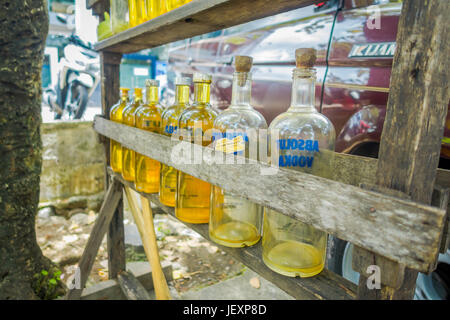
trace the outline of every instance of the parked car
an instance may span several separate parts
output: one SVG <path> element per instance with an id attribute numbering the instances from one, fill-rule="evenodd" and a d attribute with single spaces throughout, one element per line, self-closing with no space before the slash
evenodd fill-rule
<path id="1" fill-rule="evenodd" d="M 222 110 L 230 104 L 233 68 L 232 61 L 234 55 L 248 55 L 254 57 L 252 98 L 254 107 L 263 114 L 269 124 L 279 114 L 287 110 L 290 105 L 292 70 L 295 65 L 294 51 L 299 47 L 311 47 L 317 50 L 316 108 L 330 119 L 334 125 L 337 133 L 336 151 L 373 157 L 377 156 L 384 121 L 389 90 L 389 84 L 398 23 L 402 4 L 397 0 L 370 0 L 363 3 L 374 3 L 370 6 L 357 6 L 363 1 L 339 0 L 332 0 L 318 5 L 314 5 L 287 13 L 253 22 L 249 25 L 238 26 L 237 30 L 253 29 L 249 31 L 231 33 L 237 28 L 226 30 L 219 36 L 198 41 L 172 49 L 169 54 L 168 86 L 170 92 L 174 87 L 174 78 L 181 75 L 188 76 L 195 72 L 205 72 L 213 74 L 213 83 L 211 91 L 211 99 L 214 106 Z M 450 111 L 447 118 L 441 153 L 441 167 L 450 168 Z M 379 16 L 379 29 L 373 18 Z"/>
<path id="2" fill-rule="evenodd" d="M 211 91 L 211 100 L 214 107 L 224 109 L 230 104 L 233 72 L 232 60 L 234 55 L 246 55 L 254 57 L 252 97 L 252 104 L 265 118 L 269 124 L 278 115 L 289 108 L 291 96 L 292 70 L 295 66 L 294 51 L 300 47 L 311 47 L 317 50 L 316 108 L 330 119 L 336 130 L 336 151 L 372 157 L 377 157 L 388 97 L 391 71 L 398 25 L 402 3 L 397 0 L 368 0 L 364 1 L 344 0 L 331 0 L 322 3 L 225 30 L 218 36 L 188 43 L 172 49 L 169 54 L 168 90 L 173 92 L 175 76 L 188 76 L 195 72 L 205 72 L 213 75 L 213 83 Z M 329 243 L 327 267 L 355 282 L 357 277 L 351 275 L 351 245 L 331 236 Z M 424 275 L 420 276 L 417 285 L 416 298 L 445 298 L 448 294 L 449 283 L 447 278 L 437 276 L 442 268 L 448 270 L 448 258 L 443 259 L 442 265 L 433 278 L 441 279 L 438 286 L 446 288 L 440 296 L 423 294 L 431 291 L 424 287 Z M 448 112 L 442 145 L 440 167 L 450 169 L 450 112 Z M 432 286 L 432 280 L 425 282 Z"/>

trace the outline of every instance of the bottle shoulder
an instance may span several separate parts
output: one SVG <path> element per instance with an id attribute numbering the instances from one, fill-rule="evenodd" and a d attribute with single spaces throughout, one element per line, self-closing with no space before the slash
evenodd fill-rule
<path id="1" fill-rule="evenodd" d="M 138 117 L 155 117 L 153 116 L 161 117 L 162 111 L 162 107 L 158 104 L 142 104 L 137 107 L 135 113 L 137 118 Z"/>
<path id="2" fill-rule="evenodd" d="M 214 127 L 218 129 L 236 129 L 259 128 L 267 128 L 267 123 L 264 117 L 256 110 L 252 108 L 228 108 L 219 114 L 216 118 L 214 122 Z"/>
<path id="3" fill-rule="evenodd" d="M 192 120 L 203 120 L 212 121 L 217 117 L 218 113 L 213 109 L 209 106 L 203 107 L 193 106 L 191 106 L 187 108 L 180 114 L 179 121 L 182 122 Z"/>
<path id="4" fill-rule="evenodd" d="M 162 115 L 162 119 L 165 120 L 175 120 L 177 121 L 180 116 L 184 110 L 185 110 L 190 106 L 186 105 L 179 105 L 175 104 L 175 105 L 170 106 L 163 111 Z"/>

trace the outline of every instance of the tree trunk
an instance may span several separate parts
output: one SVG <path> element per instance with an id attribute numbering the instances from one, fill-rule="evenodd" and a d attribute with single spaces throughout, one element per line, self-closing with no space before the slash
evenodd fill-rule
<path id="1" fill-rule="evenodd" d="M 0 14 L 0 179 L 0 299 L 27 299 L 50 298 L 62 287 L 54 265 L 43 255 L 36 241 L 35 228 L 35 217 L 39 200 L 39 185 L 42 160 L 40 131 L 41 115 L 41 73 L 46 36 L 48 32 L 48 15 L 47 2 L 43 0 L 0 0 L 1 7 Z"/>

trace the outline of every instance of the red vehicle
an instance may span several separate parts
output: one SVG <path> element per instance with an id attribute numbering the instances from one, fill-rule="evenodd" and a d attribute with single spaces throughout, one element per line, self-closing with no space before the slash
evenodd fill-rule
<path id="1" fill-rule="evenodd" d="M 294 52 L 297 47 L 311 47 L 316 49 L 318 54 L 317 61 L 316 108 L 331 120 L 337 130 L 336 151 L 373 157 L 377 156 L 380 139 L 384 121 L 389 90 L 389 83 L 398 23 L 401 10 L 401 0 L 370 0 L 364 1 L 342 0 L 331 0 L 320 4 L 293 11 L 240 26 L 236 29 L 249 31 L 233 33 L 236 28 L 225 30 L 219 36 L 194 42 L 170 51 L 169 59 L 168 86 L 173 89 L 173 77 L 180 75 L 189 75 L 195 72 L 204 72 L 213 74 L 212 104 L 221 110 L 230 105 L 233 67 L 232 60 L 234 55 L 248 55 L 254 57 L 252 98 L 254 107 L 263 114 L 269 124 L 279 114 L 288 109 L 290 103 L 292 71 L 295 65 Z M 450 111 L 447 118 L 441 153 L 440 167 L 450 168 Z M 357 5 L 364 2 L 364 6 Z"/>
<path id="2" fill-rule="evenodd" d="M 170 90 L 174 88 L 173 81 L 176 76 L 188 76 L 195 72 L 204 72 L 213 74 L 212 105 L 222 110 L 230 104 L 233 68 L 232 61 L 234 55 L 247 55 L 254 57 L 252 100 L 253 106 L 263 114 L 269 124 L 279 114 L 287 110 L 290 105 L 292 70 L 295 66 L 294 51 L 300 47 L 311 47 L 317 50 L 316 108 L 331 120 L 336 130 L 336 151 L 372 157 L 377 157 L 389 92 L 389 85 L 398 23 L 402 5 L 400 0 L 331 0 L 326 2 L 225 30 L 212 38 L 196 41 L 174 49 L 169 54 L 168 86 Z M 448 269 L 450 262 L 450 251 L 445 255 L 440 255 L 437 270 L 429 275 L 419 274 L 415 299 L 439 299 L 449 297 Z M 330 237 L 327 258 L 327 268 L 356 283 L 360 275 L 351 269 L 352 245 L 334 237 Z M 450 169 L 450 112 L 448 112 L 442 145 L 440 167 Z M 447 281 L 434 281 L 435 277 Z"/>

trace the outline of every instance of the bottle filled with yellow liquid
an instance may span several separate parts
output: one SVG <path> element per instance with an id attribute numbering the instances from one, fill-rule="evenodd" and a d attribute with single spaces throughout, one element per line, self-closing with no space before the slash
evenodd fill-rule
<path id="1" fill-rule="evenodd" d="M 140 129 L 156 133 L 160 133 L 162 108 L 159 104 L 158 94 L 159 84 L 158 80 L 146 79 L 146 96 L 145 103 L 140 105 L 136 110 L 135 116 L 136 120 L 136 127 Z M 159 191 L 160 177 L 160 163 L 139 153 L 135 152 L 135 186 L 137 191 L 148 193 L 156 193 Z"/>
<path id="2" fill-rule="evenodd" d="M 252 66 L 252 58 L 245 56 L 235 56 L 235 72 L 233 76 L 232 98 L 231 105 L 224 111 L 218 115 L 214 122 L 215 136 L 215 148 L 226 153 L 232 153 L 249 158 L 249 142 L 257 144 L 258 129 L 267 129 L 267 123 L 263 116 L 250 105 L 252 83 L 250 70 Z M 209 236 L 216 243 L 230 247 L 238 247 L 255 245 L 261 237 L 263 213 L 263 207 L 222 189 L 214 185 L 212 189 L 209 228 Z M 222 146 L 230 144 L 234 147 L 223 150 Z M 256 134 L 249 134 L 251 128 Z"/>
<path id="3" fill-rule="evenodd" d="M 276 117 L 272 122 L 269 128 L 269 135 L 276 135 L 277 145 L 270 148 L 277 148 L 277 160 L 279 166 L 325 177 L 331 172 L 335 142 L 335 131 L 332 123 L 315 109 L 315 70 L 313 66 L 316 59 L 316 53 L 314 49 L 296 49 L 296 56 L 297 68 L 294 68 L 291 106 L 286 112 Z M 262 254 L 264 263 L 274 271 L 287 276 L 311 277 L 319 273 L 323 270 L 325 262 L 327 242 L 327 234 L 297 220 L 270 209 L 266 208 L 264 218 L 262 244 Z"/>
<path id="4" fill-rule="evenodd" d="M 178 126 L 183 139 L 190 139 L 191 142 L 201 144 L 204 146 L 210 145 L 212 141 L 212 135 L 208 136 L 204 135 L 205 131 L 212 129 L 214 121 L 218 113 L 212 109 L 210 103 L 210 89 L 212 76 L 206 74 L 196 73 L 193 78 L 194 84 L 194 103 L 181 114 Z M 175 212 L 177 218 L 185 222 L 192 223 L 207 223 L 209 219 L 211 184 L 187 174 L 179 171 L 177 181 L 176 201 Z M 199 141 L 194 137 L 201 137 Z"/>
<path id="5" fill-rule="evenodd" d="M 146 5 L 147 15 L 148 19 L 151 19 L 155 18 L 164 13 L 167 12 L 165 0 L 144 0 L 146 1 Z"/>
<path id="6" fill-rule="evenodd" d="M 145 0 L 128 0 L 129 25 L 132 27 L 136 26 L 142 23 L 147 20 L 147 13 Z"/>
<path id="7" fill-rule="evenodd" d="M 135 117 L 136 110 L 143 102 L 142 88 L 135 88 L 133 100 L 125 107 L 122 118 L 124 124 L 134 127 L 136 126 Z M 134 182 L 135 178 L 135 151 L 129 149 L 122 145 L 122 176 L 126 181 Z"/>
<path id="8" fill-rule="evenodd" d="M 187 77 L 179 77 L 175 79 L 176 90 L 175 95 L 175 103 L 163 111 L 162 118 L 162 134 L 169 136 L 176 132 L 178 125 L 178 121 L 181 114 L 189 105 L 190 85 L 191 79 Z M 161 168 L 160 187 L 159 194 L 160 202 L 166 206 L 175 207 L 177 176 L 177 169 L 162 163 Z"/>
<path id="9" fill-rule="evenodd" d="M 128 88 L 120 88 L 120 98 L 119 102 L 110 109 L 110 120 L 115 122 L 122 123 L 123 110 L 129 102 Z M 110 144 L 110 165 L 113 171 L 117 173 L 122 173 L 122 147 L 120 143 L 111 139 Z"/>

